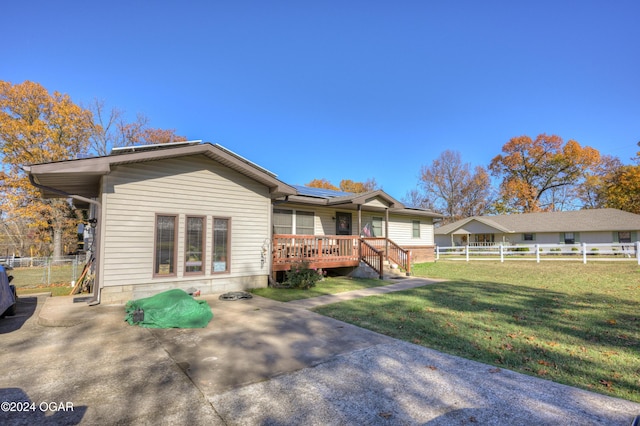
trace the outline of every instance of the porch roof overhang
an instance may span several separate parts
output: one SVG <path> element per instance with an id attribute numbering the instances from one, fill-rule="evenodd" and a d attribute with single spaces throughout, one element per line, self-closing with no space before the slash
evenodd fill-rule
<path id="1" fill-rule="evenodd" d="M 292 195 L 297 192 L 294 188 L 277 179 L 276 175 L 217 144 L 191 142 L 165 146 L 159 145 L 153 149 L 139 150 L 131 149 L 131 151 L 123 150 L 119 153 L 106 156 L 78 159 L 31 165 L 23 167 L 36 184 L 40 186 L 43 198 L 61 198 L 60 192 L 91 198 L 99 197 L 100 192 L 100 184 L 102 177 L 110 173 L 114 166 L 188 156 L 203 155 L 261 183 L 268 187 L 273 198 Z"/>

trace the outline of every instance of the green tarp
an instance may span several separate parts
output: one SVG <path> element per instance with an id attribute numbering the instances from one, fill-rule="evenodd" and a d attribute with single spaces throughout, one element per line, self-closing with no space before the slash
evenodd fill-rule
<path id="1" fill-rule="evenodd" d="M 196 300 L 186 292 L 180 289 L 172 289 L 147 298 L 139 299 L 127 302 L 125 308 L 126 314 L 125 321 L 132 325 L 138 325 L 142 327 L 153 328 L 204 328 L 214 316 L 209 305 L 203 300 Z M 141 309 L 145 317 L 140 321 L 135 313 Z"/>

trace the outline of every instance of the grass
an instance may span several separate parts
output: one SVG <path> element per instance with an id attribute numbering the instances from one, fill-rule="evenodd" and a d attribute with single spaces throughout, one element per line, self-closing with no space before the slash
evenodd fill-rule
<path id="1" fill-rule="evenodd" d="M 316 308 L 316 312 L 416 344 L 492 365 L 633 401 L 640 402 L 640 269 L 636 264 L 605 263 L 584 264 L 514 262 L 503 264 L 498 262 L 444 263 L 415 264 L 414 275 L 448 279 L 449 281 L 400 292 L 348 301 Z"/>
<path id="2" fill-rule="evenodd" d="M 65 296 L 70 294 L 72 288 L 70 284 L 73 277 L 73 266 L 69 264 L 64 265 L 47 267 L 22 267 L 9 270 L 9 274 L 14 276 L 12 282 L 16 287 L 18 296 L 45 292 L 49 292 L 54 296 Z M 82 265 L 76 268 L 76 278 L 81 272 Z"/>
<path id="3" fill-rule="evenodd" d="M 372 287 L 387 285 L 390 283 L 376 279 L 354 279 L 346 277 L 328 277 L 323 280 L 318 282 L 316 286 L 309 289 L 258 288 L 251 290 L 252 293 L 261 296 L 275 300 L 285 302 L 338 293 Z"/>

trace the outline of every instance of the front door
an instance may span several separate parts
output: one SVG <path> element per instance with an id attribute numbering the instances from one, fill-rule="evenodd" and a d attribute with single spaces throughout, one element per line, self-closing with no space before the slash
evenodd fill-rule
<path id="1" fill-rule="evenodd" d="M 351 213 L 336 212 L 336 235 L 352 235 L 352 217 Z"/>

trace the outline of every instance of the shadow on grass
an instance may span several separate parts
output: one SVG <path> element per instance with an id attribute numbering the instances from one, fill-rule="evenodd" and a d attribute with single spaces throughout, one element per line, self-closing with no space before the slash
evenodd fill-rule
<path id="1" fill-rule="evenodd" d="M 640 402 L 640 362 L 636 355 L 640 350 L 640 306 L 638 302 L 601 294 L 570 295 L 558 291 L 488 282 L 474 282 L 457 280 L 381 296 L 372 297 L 316 308 L 317 312 L 397 338 L 474 360 Z"/>

